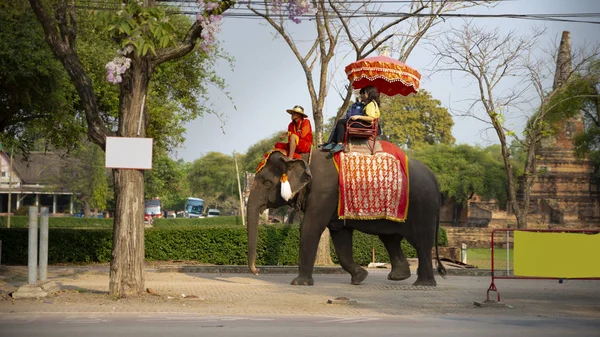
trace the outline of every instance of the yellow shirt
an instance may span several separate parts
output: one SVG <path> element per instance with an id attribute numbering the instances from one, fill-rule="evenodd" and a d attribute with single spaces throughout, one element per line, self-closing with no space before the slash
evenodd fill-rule
<path id="1" fill-rule="evenodd" d="M 374 101 L 371 102 L 365 106 L 365 112 L 367 116 L 374 118 L 379 118 L 380 116 L 380 112 L 377 103 Z"/>

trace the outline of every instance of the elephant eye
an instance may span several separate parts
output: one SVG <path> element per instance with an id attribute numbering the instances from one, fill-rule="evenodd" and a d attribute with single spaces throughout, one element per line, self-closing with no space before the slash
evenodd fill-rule
<path id="1" fill-rule="evenodd" d="M 273 186 L 273 182 L 267 179 L 266 179 L 262 182 L 266 185 L 265 186 L 269 188 Z"/>

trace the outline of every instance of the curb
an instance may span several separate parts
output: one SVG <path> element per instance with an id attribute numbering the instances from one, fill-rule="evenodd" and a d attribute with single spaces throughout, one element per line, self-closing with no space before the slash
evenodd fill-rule
<path id="1" fill-rule="evenodd" d="M 224 265 L 216 266 L 197 266 L 191 265 L 185 266 L 158 266 L 154 271 L 163 273 L 170 272 L 193 273 L 238 273 L 242 274 L 246 273 L 250 273 L 249 267 L 247 266 Z M 299 270 L 298 266 L 256 266 L 260 274 L 298 274 Z M 340 267 L 322 267 L 316 266 L 313 270 L 313 274 L 346 274 L 347 272 Z"/>
<path id="2" fill-rule="evenodd" d="M 237 273 L 241 274 L 250 273 L 248 266 L 225 265 L 215 266 L 207 266 L 185 265 L 179 266 L 175 265 L 171 266 L 159 266 L 153 269 L 146 269 L 146 271 L 152 271 L 162 273 L 176 272 L 181 273 Z M 299 271 L 298 266 L 257 266 L 260 274 L 298 274 Z M 447 275 L 458 276 L 491 276 L 491 270 L 487 269 L 468 268 L 462 269 L 447 269 Z M 340 267 L 329 267 L 315 266 L 313 270 L 313 274 L 347 274 L 347 272 Z M 507 271 L 495 271 L 496 276 L 505 276 Z M 383 270 L 388 268 L 367 268 L 368 271 Z"/>

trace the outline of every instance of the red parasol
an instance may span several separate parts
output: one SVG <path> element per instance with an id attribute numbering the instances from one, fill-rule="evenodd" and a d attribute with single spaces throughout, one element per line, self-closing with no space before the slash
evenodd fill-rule
<path id="1" fill-rule="evenodd" d="M 345 71 L 354 89 L 359 89 L 373 84 L 379 92 L 388 96 L 401 95 L 406 96 L 412 93 L 417 93 L 419 89 L 421 75 L 418 71 L 395 59 L 385 56 L 377 56 L 362 59 L 354 62 L 345 67 Z"/>

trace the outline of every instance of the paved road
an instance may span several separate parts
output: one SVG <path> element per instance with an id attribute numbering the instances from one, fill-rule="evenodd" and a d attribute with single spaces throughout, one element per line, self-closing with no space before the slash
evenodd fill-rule
<path id="1" fill-rule="evenodd" d="M 135 337 L 158 336 L 208 336 L 215 337 L 234 336 L 289 337 L 312 336 L 416 336 L 480 337 L 485 336 L 536 336 L 545 337 L 574 335 L 579 336 L 597 336 L 600 329 L 600 322 L 595 319 L 565 318 L 546 318 L 502 316 L 487 317 L 443 316 L 360 317 L 278 316 L 274 317 L 254 316 L 211 316 L 171 314 L 125 314 L 117 316 L 113 314 L 59 314 L 4 317 L 0 318 L 0 336 L 22 337 L 39 336 L 57 337 L 70 336 L 102 337 L 107 336 L 128 336 Z"/>
<path id="2" fill-rule="evenodd" d="M 108 295 L 108 275 L 105 269 L 66 267 L 52 269 L 48 277 L 60 286 L 61 292 L 41 299 L 11 299 L 5 296 L 0 301 L 0 336 L 179 336 L 246 336 L 259 334 L 263 336 L 330 336 L 343 334 L 347 336 L 400 336 L 404 335 L 495 336 L 519 335 L 528 336 L 600 335 L 600 281 L 568 281 L 561 284 L 555 280 L 498 280 L 496 284 L 507 307 L 476 307 L 472 303 L 485 300 L 490 277 L 450 276 L 446 279 L 437 278 L 439 287 L 412 287 L 415 277 L 395 283 L 386 279 L 389 270 L 374 269 L 362 285 L 352 286 L 348 274 L 315 274 L 315 286 L 290 286 L 295 274 L 230 274 L 150 271 L 146 273 L 146 286 L 157 294 L 116 300 Z M 6 292 L 25 281 L 21 268 L 3 272 L 0 279 L 0 290 Z M 327 300 L 345 296 L 356 304 L 328 304 Z"/>
<path id="3" fill-rule="evenodd" d="M 502 296 L 502 302 L 509 304 L 513 308 L 475 308 L 472 302 L 484 300 L 490 281 L 490 277 L 450 276 L 446 279 L 437 278 L 439 287 L 412 287 L 416 275 L 405 281 L 395 282 L 386 279 L 388 270 L 377 269 L 371 270 L 369 276 L 360 287 L 349 284 L 350 279 L 348 274 L 314 274 L 315 286 L 290 286 L 294 274 L 226 274 L 159 272 L 146 272 L 146 287 L 153 289 L 158 296 L 145 295 L 138 298 L 112 299 L 108 294 L 108 275 L 104 271 L 84 270 L 54 270 L 49 279 L 60 285 L 61 293 L 39 300 L 31 299 L 10 300 L 5 297 L 0 303 L 0 313 L 43 312 L 174 312 L 197 313 L 209 315 L 304 315 L 337 316 L 462 315 L 502 315 L 556 317 L 589 317 L 600 318 L 600 281 L 577 281 L 571 280 L 561 284 L 554 280 L 498 280 L 496 284 Z M 346 297 L 357 302 L 353 305 L 330 305 L 327 301 L 338 297 Z M 13 284 L 20 279 L 15 276 L 0 283 L 0 290 Z"/>

